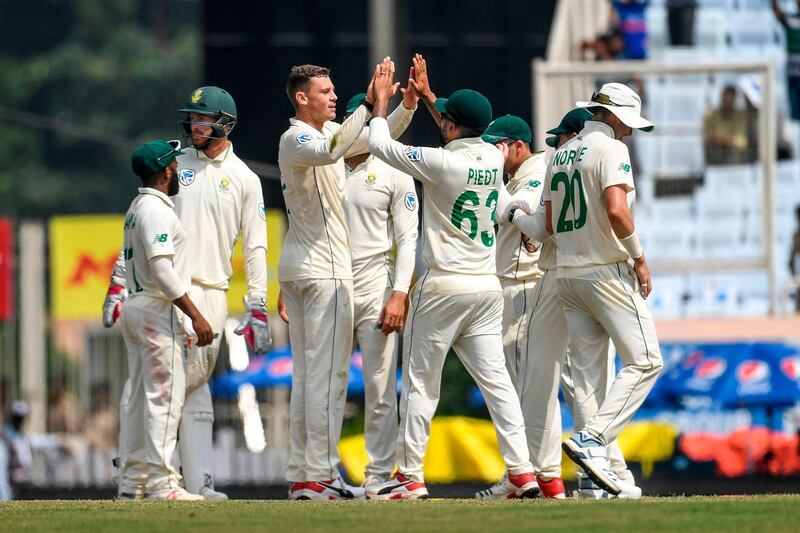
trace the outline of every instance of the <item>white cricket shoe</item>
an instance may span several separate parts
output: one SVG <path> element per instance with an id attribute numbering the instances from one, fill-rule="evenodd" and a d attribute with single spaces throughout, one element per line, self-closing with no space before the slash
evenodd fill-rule
<path id="1" fill-rule="evenodd" d="M 378 500 L 415 499 L 427 499 L 429 495 L 426 486 L 424 482 L 412 479 L 398 472 L 396 475 L 381 485 L 369 487 L 367 490 L 367 498 Z"/>
<path id="2" fill-rule="evenodd" d="M 379 486 L 387 482 L 389 478 L 387 477 L 372 474 L 368 474 L 361 486 L 361 487 L 367 490 L 370 488 Z"/>
<path id="3" fill-rule="evenodd" d="M 347 484 L 340 478 L 335 479 L 319 481 L 309 481 L 305 483 L 304 492 L 298 499 L 319 500 L 346 500 L 365 499 L 365 488 L 353 486 Z"/>
<path id="4" fill-rule="evenodd" d="M 290 486 L 288 491 L 287 500 L 309 500 L 310 498 L 306 496 L 306 482 L 293 482 Z"/>
<path id="5" fill-rule="evenodd" d="M 595 483 L 587 475 L 583 474 L 579 479 L 578 486 L 578 490 L 573 493 L 576 498 L 583 499 L 640 499 L 642 495 L 642 491 L 640 487 L 623 481 L 618 481 L 621 491 L 616 497 L 601 488 Z"/>
<path id="6" fill-rule="evenodd" d="M 563 450 L 571 460 L 580 466 L 589 477 L 603 489 L 615 496 L 621 492 L 617 475 L 611 469 L 607 457 L 607 452 L 604 444 L 597 438 L 585 431 L 579 431 L 562 443 Z"/>
<path id="7" fill-rule="evenodd" d="M 229 500 L 228 496 L 224 493 L 216 490 L 210 486 L 204 486 L 200 489 L 199 494 L 206 500 Z"/>
<path id="8" fill-rule="evenodd" d="M 116 496 L 117 500 L 127 501 L 140 500 L 144 499 L 144 492 L 139 490 L 131 492 L 127 492 L 123 490 L 119 490 Z"/>
<path id="9" fill-rule="evenodd" d="M 198 494 L 190 493 L 181 487 L 170 489 L 157 492 L 149 493 L 145 495 L 145 499 L 150 500 L 170 500 L 193 501 L 200 501 L 204 500 L 204 497 Z"/>
<path id="10" fill-rule="evenodd" d="M 533 472 L 528 472 L 517 475 L 511 475 L 507 470 L 499 482 L 487 489 L 480 491 L 475 494 L 475 499 L 528 499 L 540 497 L 540 489 Z"/>

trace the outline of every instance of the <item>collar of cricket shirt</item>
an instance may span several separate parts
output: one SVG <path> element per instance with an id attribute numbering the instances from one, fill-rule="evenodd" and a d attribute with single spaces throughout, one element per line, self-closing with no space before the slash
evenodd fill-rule
<path id="1" fill-rule="evenodd" d="M 595 132 L 599 132 L 603 133 L 609 137 L 615 140 L 615 136 L 613 128 L 609 125 L 603 122 L 591 120 L 592 121 L 586 121 L 584 127 L 579 134 L 579 136 L 583 136 L 589 133 Z"/>
<path id="2" fill-rule="evenodd" d="M 443 149 L 450 150 L 458 150 L 468 148 L 472 148 L 487 144 L 479 137 L 462 137 L 454 140 L 445 145 Z"/>
<path id="3" fill-rule="evenodd" d="M 531 173 L 535 171 L 537 166 L 542 166 L 542 175 L 543 177 L 546 166 L 544 162 L 545 152 L 543 151 L 538 152 L 533 152 L 531 156 L 526 159 L 519 167 L 513 176 L 509 180 L 508 187 L 512 188 L 521 182 L 526 181 L 530 178 Z"/>
<path id="4" fill-rule="evenodd" d="M 147 187 L 139 187 L 137 191 L 141 194 L 149 194 L 157 197 L 160 199 L 171 208 L 174 208 L 174 204 L 172 200 L 164 193 L 153 188 Z"/>
<path id="5" fill-rule="evenodd" d="M 211 162 L 220 162 L 224 161 L 227 157 L 229 153 L 232 153 L 233 145 L 231 141 L 228 141 L 228 147 L 213 158 L 208 157 L 203 150 L 196 150 L 199 159 Z"/>

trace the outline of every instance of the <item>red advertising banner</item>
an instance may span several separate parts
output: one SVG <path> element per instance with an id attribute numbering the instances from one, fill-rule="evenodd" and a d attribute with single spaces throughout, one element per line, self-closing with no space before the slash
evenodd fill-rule
<path id="1" fill-rule="evenodd" d="M 0 321 L 5 321 L 11 319 L 15 316 L 15 295 L 14 272 L 14 226 L 10 219 L 0 218 Z"/>

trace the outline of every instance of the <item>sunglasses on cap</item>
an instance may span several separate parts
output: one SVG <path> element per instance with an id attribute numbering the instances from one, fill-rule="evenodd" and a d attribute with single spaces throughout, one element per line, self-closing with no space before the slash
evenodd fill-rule
<path id="1" fill-rule="evenodd" d="M 592 94 L 591 101 L 599 104 L 606 105 L 621 107 L 636 107 L 632 104 L 627 104 L 616 101 L 611 97 L 605 93 L 601 93 L 600 90 L 597 90 Z"/>
<path id="2" fill-rule="evenodd" d="M 170 140 L 166 142 L 173 148 L 169 152 L 157 158 L 158 161 L 170 156 L 175 153 L 181 151 L 181 144 L 180 140 Z"/>

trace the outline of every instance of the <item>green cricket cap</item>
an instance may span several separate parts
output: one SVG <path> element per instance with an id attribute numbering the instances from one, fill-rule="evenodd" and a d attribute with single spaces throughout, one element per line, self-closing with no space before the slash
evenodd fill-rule
<path id="1" fill-rule="evenodd" d="M 367 96 L 367 92 L 357 94 L 350 99 L 347 103 L 345 112 L 348 114 L 355 112 Z"/>
<path id="2" fill-rule="evenodd" d="M 435 103 L 435 109 L 441 113 L 445 113 L 455 124 L 483 132 L 487 127 L 491 121 L 492 113 L 492 108 L 488 99 L 479 92 L 467 89 L 460 89 L 451 94 L 450 98 L 438 98 Z"/>
<path id="3" fill-rule="evenodd" d="M 592 115 L 586 108 L 575 108 L 568 112 L 561 120 L 558 126 L 545 132 L 556 136 L 563 133 L 578 133 L 583 129 L 585 121 L 592 119 Z"/>
<path id="4" fill-rule="evenodd" d="M 515 140 L 519 140 L 527 143 L 531 143 L 532 135 L 531 128 L 522 118 L 512 115 L 505 115 L 496 119 L 490 123 L 482 137 L 485 142 L 495 144 L 503 141 L 507 139 Z"/>
<path id="5" fill-rule="evenodd" d="M 131 165 L 134 173 L 141 178 L 147 178 L 156 174 L 164 170 L 182 152 L 180 141 L 175 141 L 153 140 L 145 143 L 138 147 L 133 153 L 131 157 Z"/>

